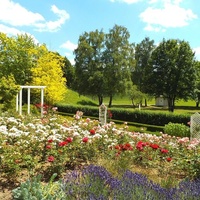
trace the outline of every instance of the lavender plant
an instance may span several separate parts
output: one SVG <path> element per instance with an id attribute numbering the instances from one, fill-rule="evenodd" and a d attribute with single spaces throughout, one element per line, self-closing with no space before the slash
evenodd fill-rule
<path id="1" fill-rule="evenodd" d="M 110 199 L 117 200 L 126 200 L 135 199 L 142 200 L 146 199 L 151 200 L 170 200 L 184 200 L 188 199 L 197 200 L 200 198 L 200 180 L 191 181 L 187 180 L 180 183 L 177 187 L 171 188 L 163 188 L 158 184 L 154 183 L 146 178 L 144 175 L 136 173 L 126 170 L 122 176 L 118 177 L 113 177 L 104 167 L 98 166 L 90 165 L 82 171 L 73 171 L 67 174 L 62 184 L 62 188 L 66 194 L 65 199 L 74 199 L 91 200 L 95 199 L 102 200 L 106 200 Z"/>

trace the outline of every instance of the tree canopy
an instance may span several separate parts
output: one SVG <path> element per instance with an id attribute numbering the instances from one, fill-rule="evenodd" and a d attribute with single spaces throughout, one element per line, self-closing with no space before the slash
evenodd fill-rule
<path id="1" fill-rule="evenodd" d="M 103 96 L 109 96 L 110 98 L 109 107 L 112 103 L 112 97 L 117 94 L 120 94 L 125 92 L 128 84 L 132 84 L 131 79 L 131 71 L 133 56 L 133 47 L 128 40 L 130 36 L 128 30 L 124 27 L 115 25 L 107 34 L 97 30 L 93 32 L 85 33 L 79 37 L 78 47 L 75 51 L 75 68 L 76 86 L 76 90 L 81 94 L 94 95 L 98 96 L 100 106 L 103 102 Z"/>
<path id="2" fill-rule="evenodd" d="M 16 93 L 19 89 L 18 85 L 28 85 L 32 84 L 37 85 L 46 85 L 48 89 L 45 89 L 47 93 L 47 97 L 49 102 L 55 102 L 61 99 L 61 97 L 64 93 L 66 88 L 66 79 L 64 78 L 62 69 L 63 67 L 63 57 L 56 53 L 49 52 L 45 45 L 39 45 L 35 43 L 32 37 L 25 34 L 18 35 L 14 37 L 8 37 L 5 33 L 0 33 L 0 83 L 2 88 L 13 94 Z M 3 79 L 6 78 L 12 82 L 12 84 L 9 84 Z M 0 96 L 1 96 L 7 92 L 2 89 Z M 10 86 L 8 85 L 12 86 L 12 91 L 6 86 Z M 23 99 L 27 99 L 27 95 L 23 95 Z M 13 90 L 16 90 L 15 93 Z"/>
<path id="3" fill-rule="evenodd" d="M 110 97 L 109 106 L 109 108 L 112 104 L 112 99 L 114 95 L 119 94 L 125 94 L 125 93 L 131 84 L 132 85 L 131 75 L 131 71 L 134 66 L 133 65 L 133 56 L 134 58 L 133 49 L 133 44 L 130 44 L 129 41 L 130 34 L 126 28 L 122 26 L 115 25 L 109 32 L 106 36 L 105 45 L 105 49 L 103 57 L 103 59 L 105 66 L 104 73 L 104 77 L 106 84 L 106 94 Z"/>
<path id="4" fill-rule="evenodd" d="M 66 80 L 63 76 L 63 73 L 62 68 L 64 64 L 64 58 L 53 52 L 49 52 L 44 46 L 43 48 L 43 52 L 37 62 L 37 65 L 31 69 L 32 75 L 32 79 L 31 84 L 34 85 L 42 85 L 46 86 L 45 91 L 45 97 L 48 102 L 48 103 L 53 104 L 63 99 L 64 95 L 66 91 Z"/>
<path id="5" fill-rule="evenodd" d="M 79 38 L 78 46 L 74 53 L 75 53 L 75 83 L 76 81 L 75 89 L 81 94 L 94 95 L 98 96 L 100 105 L 103 101 L 104 89 L 104 83 L 103 70 L 104 66 L 102 60 L 102 52 L 104 48 L 104 33 L 101 31 L 96 30 L 88 33 L 86 32 L 82 35 Z"/>
<path id="6" fill-rule="evenodd" d="M 177 40 L 172 39 L 168 40 L 163 39 L 163 40 L 156 48 L 152 53 L 150 62 L 148 66 L 148 72 L 146 86 L 147 92 L 155 96 L 155 97 L 162 95 L 168 99 L 168 103 L 169 111 L 174 111 L 175 101 L 177 99 L 183 99 L 187 100 L 192 94 L 193 90 L 195 86 L 195 72 L 194 63 L 195 59 L 194 54 L 188 42 Z"/>

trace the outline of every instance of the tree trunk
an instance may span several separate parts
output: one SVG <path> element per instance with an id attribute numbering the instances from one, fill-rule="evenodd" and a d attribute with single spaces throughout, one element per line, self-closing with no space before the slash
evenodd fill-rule
<path id="1" fill-rule="evenodd" d="M 196 108 L 200 107 L 199 106 L 199 101 L 197 101 L 196 104 Z"/>
<path id="2" fill-rule="evenodd" d="M 147 99 L 145 97 L 145 107 L 147 107 Z"/>
<path id="3" fill-rule="evenodd" d="M 108 108 L 109 106 L 109 109 L 112 105 L 112 98 L 113 98 L 111 94 L 110 97 Z"/>
<path id="4" fill-rule="evenodd" d="M 98 96 L 99 104 L 99 106 L 102 105 L 103 101 L 103 97 L 102 96 Z"/>
<path id="5" fill-rule="evenodd" d="M 174 112 L 174 106 L 175 98 L 168 98 L 168 109 L 170 112 Z"/>
<path id="6" fill-rule="evenodd" d="M 132 104 L 135 109 L 135 107 L 134 100 L 132 98 L 131 102 L 132 100 Z"/>

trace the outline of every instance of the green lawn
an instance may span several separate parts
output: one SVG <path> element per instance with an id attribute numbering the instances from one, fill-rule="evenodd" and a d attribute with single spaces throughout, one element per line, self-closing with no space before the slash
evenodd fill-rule
<path id="1" fill-rule="evenodd" d="M 87 105 L 98 106 L 98 101 L 97 97 L 88 97 L 81 95 L 81 96 L 76 92 L 69 89 L 68 89 L 66 93 L 65 98 L 60 102 L 59 103 L 75 105 Z M 182 114 L 186 113 L 187 114 L 192 114 L 200 111 L 200 108 L 196 108 L 196 106 L 195 101 L 191 100 L 187 101 L 179 100 L 175 103 L 176 106 L 174 112 L 175 113 Z M 126 109 L 135 109 L 132 107 L 131 100 L 126 96 L 116 96 L 113 98 L 112 107 L 120 107 Z M 168 112 L 168 109 L 166 108 L 160 107 L 156 107 L 155 105 L 155 101 L 156 100 L 152 99 L 147 102 L 148 103 L 148 107 L 143 107 L 140 109 L 150 110 L 156 112 Z M 104 104 L 107 105 L 108 105 L 109 102 L 109 98 L 104 98 Z M 137 109 L 139 108 L 134 108 Z"/>

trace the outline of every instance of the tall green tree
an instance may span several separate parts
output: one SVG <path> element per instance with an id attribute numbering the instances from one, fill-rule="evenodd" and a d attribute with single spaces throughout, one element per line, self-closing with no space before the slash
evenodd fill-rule
<path id="1" fill-rule="evenodd" d="M 138 89 L 143 93 L 145 93 L 147 87 L 145 81 L 146 73 L 148 64 L 151 57 L 152 52 L 155 48 L 154 40 L 150 40 L 150 39 L 151 38 L 147 37 L 135 46 L 135 63 L 136 61 L 135 69 L 132 74 L 132 79 L 133 83 L 137 85 Z M 147 106 L 147 99 L 145 99 L 145 106 Z"/>
<path id="2" fill-rule="evenodd" d="M 140 90 L 139 91 L 136 85 L 132 85 L 130 89 L 128 90 L 127 94 L 131 101 L 134 108 L 136 105 L 136 104 L 141 105 L 142 100 L 147 97 L 145 96 L 144 92 L 143 94 Z"/>
<path id="3" fill-rule="evenodd" d="M 196 61 L 194 67 L 195 65 L 195 78 L 196 78 L 193 96 L 193 100 L 194 99 L 196 103 L 196 107 L 199 107 L 200 99 L 200 61 Z"/>
<path id="4" fill-rule="evenodd" d="M 174 112 L 175 100 L 179 99 L 183 99 L 187 100 L 192 95 L 193 89 L 195 85 L 195 70 L 194 66 L 195 60 L 194 53 L 191 48 L 188 42 L 173 39 L 167 40 L 163 39 L 163 40 L 152 53 L 150 62 L 148 66 L 147 88 L 147 92 L 154 96 L 158 96 L 162 95 L 168 99 L 168 103 L 169 111 Z"/>
<path id="5" fill-rule="evenodd" d="M 102 61 L 102 52 L 104 48 L 104 35 L 103 31 L 99 31 L 97 30 L 88 33 L 86 32 L 82 35 L 79 37 L 78 46 L 76 50 L 74 51 L 75 57 L 75 85 L 74 83 L 75 89 L 80 93 L 78 94 L 91 95 L 98 96 L 100 106 L 103 102 L 104 90 L 104 77 L 103 75 L 104 65 Z"/>
<path id="6" fill-rule="evenodd" d="M 133 57 L 134 57 L 133 53 L 133 49 L 134 45 L 129 43 L 130 34 L 126 28 L 122 26 L 115 25 L 109 32 L 106 36 L 105 43 L 105 49 L 103 57 L 104 63 L 105 64 L 104 75 L 107 95 L 110 97 L 109 106 L 110 108 L 112 105 L 112 100 L 114 95 L 118 94 L 122 94 L 127 91 L 128 86 L 132 85 L 131 76 L 131 70 L 133 66 Z"/>
<path id="7" fill-rule="evenodd" d="M 75 69 L 74 67 L 66 57 L 64 57 L 64 65 L 62 70 L 63 70 L 64 77 L 65 77 L 67 81 L 66 83 L 68 88 L 74 89 L 73 88 L 74 85 L 75 81 L 74 83 L 75 75 Z"/>

